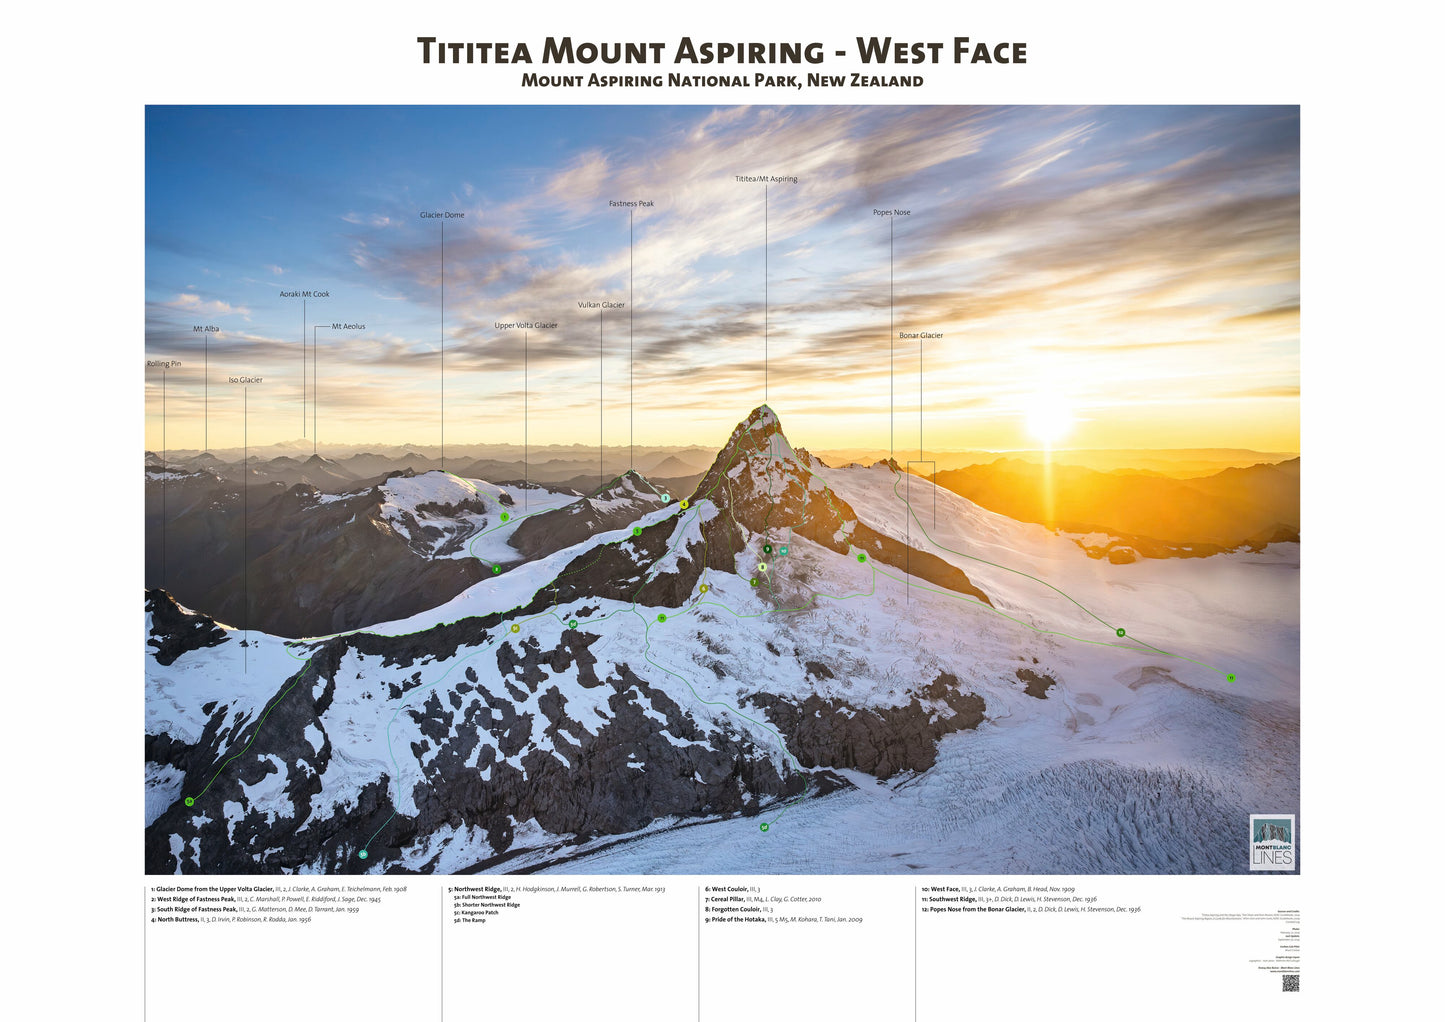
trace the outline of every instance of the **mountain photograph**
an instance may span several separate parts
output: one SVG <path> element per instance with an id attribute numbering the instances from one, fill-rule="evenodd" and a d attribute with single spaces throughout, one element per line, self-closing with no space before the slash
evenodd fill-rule
<path id="1" fill-rule="evenodd" d="M 456 108 L 148 108 L 142 602 L 144 861 L 148 874 L 1220 874 L 1249 872 L 1250 815 L 1300 813 L 1302 463 L 1299 423 L 1299 120 L 1297 107 Z M 521 133 L 540 141 L 518 153 L 483 143 Z"/>
<path id="2" fill-rule="evenodd" d="M 1289 775 L 1241 770 L 1238 740 L 1211 749 L 1208 734 L 1242 735 L 1249 757 L 1275 757 L 1297 737 L 1297 706 L 1277 673 L 1288 666 L 1298 541 L 1211 559 L 1187 577 L 1169 566 L 1099 564 L 1064 535 L 997 514 L 941 488 L 903 500 L 896 463 L 834 468 L 793 445 L 765 405 L 737 426 L 692 494 L 675 500 L 630 473 L 589 497 L 537 487 L 524 514 L 513 490 L 440 472 L 397 475 L 367 491 L 329 498 L 302 485 L 276 493 L 252 514 L 254 607 L 239 608 L 206 591 L 187 605 L 163 587 L 148 588 L 147 863 L 151 872 L 436 871 L 549 868 L 618 871 L 772 872 L 832 828 L 865 833 L 821 861 L 849 872 L 892 870 L 1086 872 L 1234 871 L 1217 843 L 1236 805 L 1298 797 Z M 1033 848 L 959 847 L 950 841 L 982 821 L 1002 834 L 1032 815 L 1040 798 L 1052 811 Z M 1200 616 L 1196 590 L 1247 585 L 1248 600 Z M 1174 729 L 1200 735 L 1189 761 L 1151 738 Z M 1274 622 L 1271 640 L 1238 641 L 1239 620 Z M 368 577 L 356 592 L 327 590 L 330 579 Z M 325 565 L 314 578 L 281 565 Z"/>

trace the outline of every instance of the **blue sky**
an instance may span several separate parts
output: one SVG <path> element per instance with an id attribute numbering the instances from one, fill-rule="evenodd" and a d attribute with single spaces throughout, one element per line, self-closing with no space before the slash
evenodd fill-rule
<path id="1" fill-rule="evenodd" d="M 634 374 L 636 442 L 716 444 L 764 396 L 764 187 L 735 181 L 735 174 L 797 175 L 798 183 L 767 186 L 767 394 L 795 441 L 817 448 L 918 445 L 919 343 L 893 338 L 893 413 L 890 420 L 890 242 L 893 329 L 939 332 L 923 346 L 923 423 L 929 448 L 1036 448 L 1045 422 L 1062 446 L 1298 448 L 1299 124 L 1297 108 L 615 107 L 149 107 L 146 118 L 146 357 L 184 363 L 166 373 L 169 446 L 201 446 L 200 324 L 210 324 L 210 445 L 222 447 L 240 439 L 233 374 L 262 375 L 247 397 L 253 444 L 301 438 L 301 307 L 281 290 L 329 290 L 329 299 L 308 303 L 309 320 L 365 322 L 365 332 L 318 331 L 321 443 L 436 443 L 444 329 L 448 442 L 520 442 L 523 337 L 494 323 L 546 318 L 560 327 L 527 338 L 532 442 L 597 442 L 598 314 L 577 301 L 627 301 L 630 269 L 636 307 L 602 313 L 605 440 L 628 443 L 628 373 Z M 419 210 L 466 211 L 446 225 L 445 326 L 439 316 L 440 226 Z M 148 369 L 147 446 L 158 442 L 160 372 Z M 607 207 L 609 198 L 654 201 L 633 214 L 631 254 L 628 211 Z M 875 208 L 910 209 L 890 224 Z"/>

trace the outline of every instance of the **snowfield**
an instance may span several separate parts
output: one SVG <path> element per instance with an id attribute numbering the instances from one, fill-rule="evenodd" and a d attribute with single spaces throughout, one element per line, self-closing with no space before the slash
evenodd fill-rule
<path id="1" fill-rule="evenodd" d="M 391 527 L 427 557 L 479 558 L 490 563 L 518 560 L 519 554 L 506 542 L 523 517 L 580 501 L 579 495 L 564 491 L 555 491 L 542 486 L 500 486 L 481 480 L 469 480 L 441 471 L 429 471 L 412 477 L 392 476 L 381 487 L 384 498 L 382 514 Z M 440 530 L 440 536 L 429 543 L 411 535 L 414 524 Z M 483 511 L 459 511 L 461 507 L 481 503 Z M 509 517 L 505 523 L 499 519 L 503 512 Z"/>
<path id="2" fill-rule="evenodd" d="M 257 869 L 453 871 L 475 867 L 606 873 L 987 873 L 1244 872 L 1244 832 L 1249 812 L 1299 812 L 1299 544 L 1274 544 L 1261 552 L 1115 563 L 1090 558 L 1071 538 L 1006 518 L 885 465 L 826 468 L 771 432 L 763 455 L 738 459 L 718 492 L 655 506 L 627 525 L 484 579 L 441 607 L 365 630 L 370 639 L 339 646 L 254 635 L 243 673 L 237 638 L 187 651 L 167 667 L 147 656 L 147 732 L 193 748 L 216 734 L 205 771 L 148 763 L 146 813 L 156 851 L 177 869 L 203 869 L 210 847 L 177 808 L 248 735 L 257 743 L 216 781 L 233 801 L 196 804 L 228 836 L 258 830 L 250 852 Z M 636 560 L 641 582 L 697 570 L 710 526 L 748 493 L 779 497 L 790 475 L 819 500 L 844 502 L 873 531 L 960 568 L 993 606 L 885 563 L 838 552 L 854 524 L 816 542 L 792 527 L 749 534 L 729 568 L 705 567 L 680 607 L 559 588 L 560 603 L 538 597 L 612 556 Z M 938 738 L 933 766 L 879 776 L 847 765 L 809 769 L 768 704 L 823 699 L 836 729 L 857 716 L 896 714 L 912 704 L 930 722 L 954 712 L 919 695 L 941 678 L 984 701 L 982 722 Z M 398 528 L 478 499 L 486 510 L 449 516 L 474 533 L 457 555 L 515 563 L 505 539 L 521 511 L 518 491 L 436 473 L 387 480 L 385 516 Z M 613 832 L 548 830 L 547 821 L 594 818 L 587 805 L 547 813 L 575 796 L 562 780 L 617 754 L 601 778 L 658 806 L 641 826 Z M 267 704 L 316 655 L 296 700 L 317 710 L 252 728 Z M 736 787 L 737 811 L 675 812 L 678 791 L 707 783 L 709 805 Z M 506 811 L 467 808 L 503 784 L 528 785 Z M 531 489 L 529 514 L 568 504 L 577 496 Z M 809 797 L 783 793 L 772 780 L 807 773 Z M 289 865 L 274 865 L 275 827 L 298 849 Z M 1042 699 L 1026 692 L 1023 671 L 1051 682 Z M 760 435 L 776 424 L 770 412 L 749 420 Z M 536 804 L 545 821 L 515 807 Z"/>

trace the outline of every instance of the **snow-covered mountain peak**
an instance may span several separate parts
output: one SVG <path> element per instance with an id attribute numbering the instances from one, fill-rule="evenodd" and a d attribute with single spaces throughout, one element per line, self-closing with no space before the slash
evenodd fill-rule
<path id="1" fill-rule="evenodd" d="M 799 460 L 797 454 L 784 433 L 780 418 L 768 405 L 764 404 L 757 407 L 735 427 L 719 456 L 735 463 L 743 457 L 759 456 L 771 459 Z"/>
<path id="2" fill-rule="evenodd" d="M 765 404 L 753 410 L 735 429 L 695 491 L 696 499 L 708 499 L 720 507 L 730 507 L 736 512 L 741 506 L 757 504 L 775 505 L 780 502 L 797 504 L 792 510 L 800 515 L 810 489 L 821 489 L 821 482 L 814 481 L 813 470 L 819 466 L 808 453 L 794 448 L 784 433 L 778 416 Z"/>
<path id="3" fill-rule="evenodd" d="M 766 432 L 781 431 L 781 423 L 775 412 L 766 403 L 756 407 L 739 426 L 739 429 L 746 428 L 750 430 Z"/>
<path id="4" fill-rule="evenodd" d="M 387 505 L 394 505 L 414 512 L 432 506 L 438 509 L 447 508 L 471 509 L 480 512 L 486 509 L 486 500 L 475 484 L 443 471 L 435 470 L 418 474 L 408 470 L 389 477 L 381 486 Z"/>

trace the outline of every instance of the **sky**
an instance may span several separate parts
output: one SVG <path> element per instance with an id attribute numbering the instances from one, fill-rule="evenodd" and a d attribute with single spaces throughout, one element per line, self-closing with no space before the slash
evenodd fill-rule
<path id="1" fill-rule="evenodd" d="M 146 117 L 146 448 L 157 450 L 316 440 L 327 445 L 469 443 L 523 443 L 534 443 L 722 445 L 735 424 L 766 399 L 796 445 L 834 449 L 933 450 L 1237 447 L 1293 453 L 1299 446 L 1299 112 L 1297 107 L 150 107 Z M 497 323 L 555 322 L 554 330 L 501 330 Z M 281 296 L 302 290 L 329 292 L 312 300 Z M 443 221 L 419 215 L 442 210 L 466 214 Z M 793 178 L 764 185 L 737 176 Z"/>

